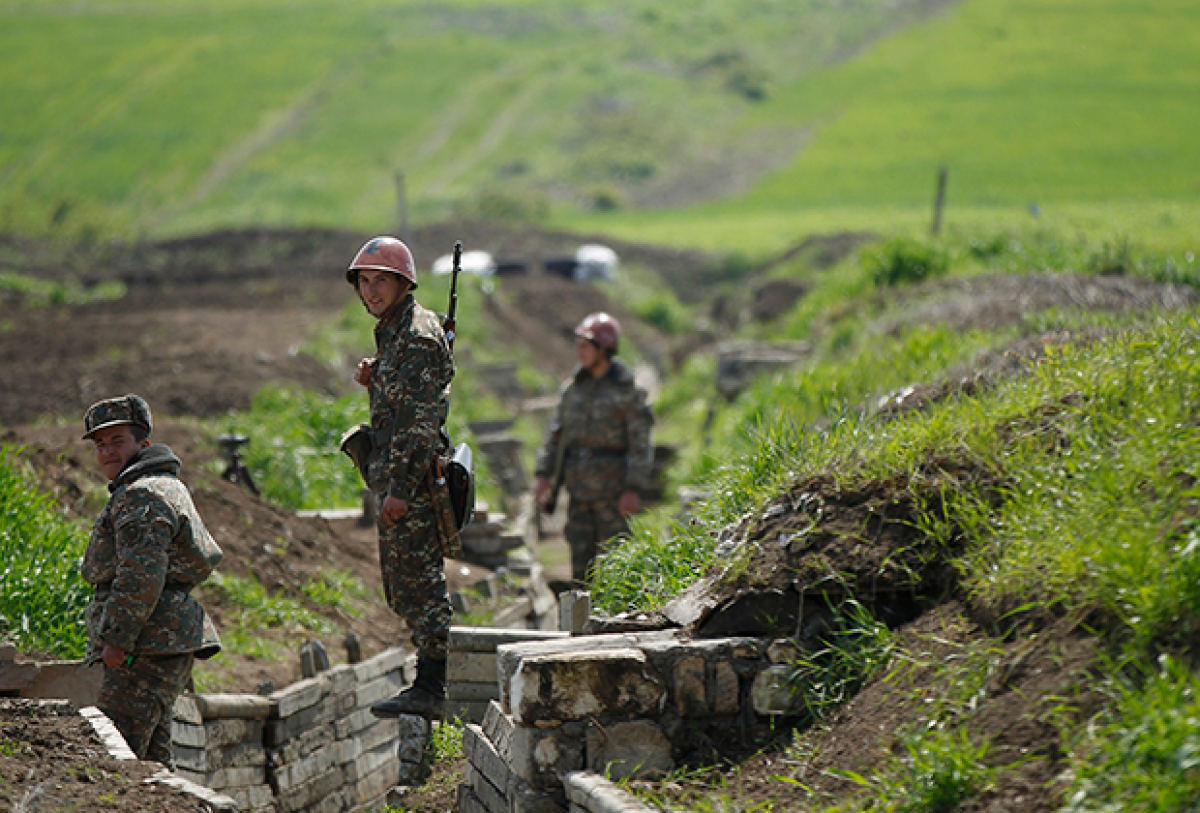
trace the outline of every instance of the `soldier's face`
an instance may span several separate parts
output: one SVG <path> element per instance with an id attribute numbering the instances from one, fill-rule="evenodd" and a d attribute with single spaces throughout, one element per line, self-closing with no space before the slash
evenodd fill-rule
<path id="1" fill-rule="evenodd" d="M 102 473 L 111 481 L 115 479 L 138 451 L 149 446 L 149 440 L 137 441 L 130 425 L 118 425 L 100 429 L 91 436 L 95 446 L 98 466 Z"/>
<path id="2" fill-rule="evenodd" d="M 588 339 L 581 337 L 577 337 L 576 344 L 577 356 L 582 367 L 589 370 L 593 369 L 602 355 L 600 349 Z"/>
<path id="3" fill-rule="evenodd" d="M 374 270 L 359 270 L 358 275 L 358 289 L 361 297 L 369 312 L 378 318 L 407 295 L 410 284 L 399 276 L 391 272 Z"/>

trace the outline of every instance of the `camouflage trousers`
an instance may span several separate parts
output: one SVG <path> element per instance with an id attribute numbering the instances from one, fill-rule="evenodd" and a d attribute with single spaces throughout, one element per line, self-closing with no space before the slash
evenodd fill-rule
<path id="1" fill-rule="evenodd" d="M 619 512 L 617 499 L 597 501 L 578 501 L 572 497 L 569 503 L 567 520 L 564 532 L 570 548 L 573 579 L 578 582 L 584 581 L 596 556 L 605 550 L 610 539 L 628 533 L 627 521 Z"/>
<path id="2" fill-rule="evenodd" d="M 452 617 L 440 538 L 431 496 L 422 488 L 410 501 L 407 513 L 393 526 L 384 526 L 379 512 L 377 522 L 382 579 L 388 606 L 405 620 L 419 655 L 436 660 L 446 659 L 448 652 L 448 638 Z M 382 495 L 376 494 L 377 505 L 382 505 Z"/>
<path id="3" fill-rule="evenodd" d="M 191 676 L 194 658 L 192 652 L 179 655 L 154 656 L 150 655 L 137 656 L 131 665 L 115 668 L 104 667 L 97 706 L 115 725 L 139 759 L 157 761 L 174 771 L 171 725 L 175 700 L 186 687 Z"/>

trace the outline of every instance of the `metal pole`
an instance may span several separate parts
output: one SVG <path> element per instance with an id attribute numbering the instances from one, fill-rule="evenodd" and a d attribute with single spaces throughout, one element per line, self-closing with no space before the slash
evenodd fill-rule
<path id="1" fill-rule="evenodd" d="M 940 232 L 942 217 L 944 206 L 948 172 L 947 168 L 943 166 L 939 168 L 935 203 L 931 231 L 932 235 L 937 236 Z"/>

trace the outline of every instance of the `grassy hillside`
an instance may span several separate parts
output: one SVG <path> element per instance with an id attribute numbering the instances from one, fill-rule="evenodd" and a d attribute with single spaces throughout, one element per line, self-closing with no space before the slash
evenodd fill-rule
<path id="1" fill-rule="evenodd" d="M 354 0 L 336 5 L 306 0 L 37 3 L 0 0 L 0 230 L 178 234 L 228 225 L 315 223 L 373 230 L 396 223 L 395 169 L 404 170 L 414 218 L 443 217 L 455 204 L 493 212 L 537 214 L 551 205 L 624 205 L 627 199 L 685 202 L 726 187 L 728 169 L 743 166 L 751 177 L 791 157 L 801 133 L 785 120 L 760 126 L 749 145 L 734 125 L 782 87 L 887 29 L 916 17 L 928 1 L 710 0 L 678 8 L 647 0 L 617 4 L 600 0 L 511 0 L 499 3 Z"/>
<path id="2" fill-rule="evenodd" d="M 742 123 L 747 128 L 785 119 L 812 128 L 812 138 L 794 161 L 741 198 L 688 211 L 611 219 L 622 234 L 710 245 L 781 247 L 784 236 L 840 229 L 927 230 L 939 166 L 949 169 L 947 226 L 969 234 L 990 228 L 1047 227 L 1063 233 L 1083 231 L 1093 235 L 1121 232 L 1168 250 L 1200 250 L 1196 203 L 1200 187 L 1200 109 L 1192 102 L 1200 76 L 1200 7 L 1187 0 L 968 0 L 930 22 L 901 32 L 836 68 L 802 77 L 776 94 Z M 1041 208 L 1039 220 L 1029 214 L 1033 203 Z"/>
<path id="3" fill-rule="evenodd" d="M 498 216 L 542 218 L 644 238 L 766 254 L 811 231 L 926 229 L 938 166 L 950 169 L 948 228 L 1017 227 L 1033 222 L 1028 207 L 1039 204 L 1042 226 L 1093 233 L 1119 231 L 1169 251 L 1194 250 L 1200 171 L 1195 90 L 1200 72 L 1200 11 L 1189 0 L 967 0 L 961 4 L 935 1 L 710 0 L 679 9 L 649 0 L 618 4 L 603 0 L 416 3 L 361 0 L 334 5 L 309 1 L 30 4 L 0 1 L 0 228 L 27 232 L 167 234 L 257 224 L 390 228 L 397 220 L 394 171 L 404 170 L 412 220 L 429 220 L 457 210 Z"/>

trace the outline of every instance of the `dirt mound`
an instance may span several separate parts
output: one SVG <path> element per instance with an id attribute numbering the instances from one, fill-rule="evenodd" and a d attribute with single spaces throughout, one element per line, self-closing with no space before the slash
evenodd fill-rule
<path id="1" fill-rule="evenodd" d="M 910 287 L 890 290 L 880 294 L 880 303 L 896 310 L 896 315 L 886 317 L 878 327 L 892 331 L 915 325 L 942 324 L 954 330 L 993 330 L 1020 323 L 1032 315 L 1052 309 L 1097 311 L 1118 313 L 1191 307 L 1200 302 L 1200 297 L 1193 288 L 1183 285 L 1158 283 L 1133 277 L 1062 274 L 1032 274 L 1023 276 L 1002 275 L 934 280 Z"/>
<path id="2" fill-rule="evenodd" d="M 103 800 L 112 809 L 150 813 L 201 813 L 209 808 L 197 799 L 160 785 L 145 785 L 142 781 L 163 769 L 156 763 L 117 760 L 111 757 L 90 723 L 71 708 L 40 705 L 29 701 L 0 699 L 0 805 L 11 811 L 66 810 L 88 809 Z"/>

